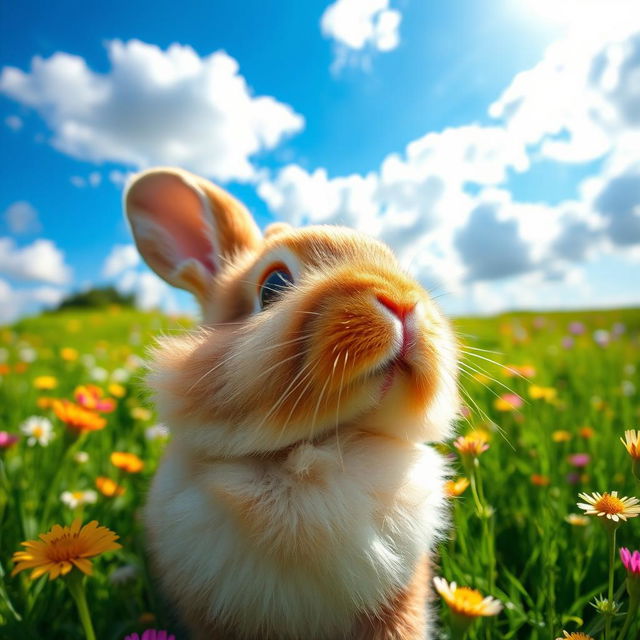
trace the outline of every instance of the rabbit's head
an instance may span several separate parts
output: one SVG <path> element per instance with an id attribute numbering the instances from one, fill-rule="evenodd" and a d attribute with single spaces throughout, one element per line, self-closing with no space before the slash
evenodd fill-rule
<path id="1" fill-rule="evenodd" d="M 342 227 L 322 226 L 294 229 L 281 222 L 268 227 L 263 237 L 247 210 L 232 196 L 200 177 L 175 169 L 154 169 L 134 177 L 127 190 L 125 206 L 138 249 L 151 268 L 168 283 L 192 291 L 202 307 L 202 329 L 183 337 L 161 339 L 152 359 L 149 379 L 162 420 L 170 426 L 176 439 L 204 456 L 228 456 L 274 452 L 301 440 L 315 440 L 332 433 L 358 429 L 415 442 L 447 438 L 457 407 L 456 374 L 457 348 L 448 324 L 423 288 L 401 269 L 389 247 L 365 235 Z"/>

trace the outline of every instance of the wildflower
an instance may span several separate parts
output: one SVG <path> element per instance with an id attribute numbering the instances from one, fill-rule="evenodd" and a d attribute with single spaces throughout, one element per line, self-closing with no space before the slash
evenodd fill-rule
<path id="1" fill-rule="evenodd" d="M 571 513 L 566 516 L 565 519 L 566 522 L 573 526 L 584 527 L 588 525 L 589 519 L 584 515 L 577 514 Z"/>
<path id="2" fill-rule="evenodd" d="M 56 388 L 58 383 L 57 379 L 53 376 L 39 376 L 34 379 L 33 384 L 36 389 L 41 390 L 51 390 Z"/>
<path id="3" fill-rule="evenodd" d="M 553 442 L 560 443 L 564 442 L 568 442 L 572 438 L 572 434 L 566 430 L 556 430 L 551 435 Z"/>
<path id="4" fill-rule="evenodd" d="M 79 464 L 85 464 L 89 459 L 89 454 L 85 451 L 77 451 L 73 456 L 74 461 L 78 463 Z"/>
<path id="5" fill-rule="evenodd" d="M 448 583 L 444 578 L 436 577 L 433 580 L 436 589 L 449 607 L 454 615 L 464 619 L 474 619 L 478 617 L 495 616 L 502 610 L 502 604 L 497 600 L 489 596 L 483 598 L 482 594 L 476 590 L 466 587 L 457 587 L 456 582 Z"/>
<path id="6" fill-rule="evenodd" d="M 27 371 L 28 365 L 26 362 L 19 362 L 14 365 L 14 369 L 15 373 L 21 374 Z"/>
<path id="7" fill-rule="evenodd" d="M 548 476 L 540 474 L 532 474 L 530 477 L 531 483 L 536 486 L 548 486 L 550 483 L 550 479 Z"/>
<path id="8" fill-rule="evenodd" d="M 76 388 L 74 392 L 74 398 L 79 405 L 88 410 L 106 413 L 114 411 L 116 404 L 113 399 L 104 397 L 103 390 L 94 385 L 83 385 Z"/>
<path id="9" fill-rule="evenodd" d="M 628 549 L 623 547 L 619 550 L 622 563 L 627 571 L 629 573 L 640 578 L 640 551 L 635 550 L 632 554 Z"/>
<path id="10" fill-rule="evenodd" d="M 18 436 L 11 434 L 5 431 L 0 431 L 0 450 L 8 449 L 12 446 L 19 440 Z"/>
<path id="11" fill-rule="evenodd" d="M 445 493 L 448 497 L 457 497 L 461 495 L 468 488 L 470 483 L 468 479 L 464 477 L 462 477 L 456 480 L 450 480 L 446 482 L 444 487 Z"/>
<path id="12" fill-rule="evenodd" d="M 28 446 L 33 446 L 37 443 L 42 446 L 47 446 L 54 436 L 53 427 L 52 423 L 45 417 L 32 416 L 23 423 L 20 428 L 24 435 L 29 436 L 27 442 Z"/>
<path id="13" fill-rule="evenodd" d="M 574 338 L 570 336 L 566 336 L 562 338 L 561 344 L 564 349 L 568 350 L 572 348 L 574 346 L 575 342 Z"/>
<path id="14" fill-rule="evenodd" d="M 629 380 L 623 380 L 621 384 L 621 391 L 622 395 L 629 397 L 635 394 L 636 390 L 635 386 L 633 382 Z"/>
<path id="15" fill-rule="evenodd" d="M 77 519 L 69 526 L 54 525 L 50 532 L 40 535 L 40 540 L 33 540 L 21 543 L 27 550 L 15 552 L 12 559 L 16 565 L 12 572 L 12 577 L 23 570 L 32 569 L 30 579 L 35 579 L 48 572 L 50 580 L 67 574 L 75 567 L 87 575 L 92 575 L 92 564 L 88 558 L 99 555 L 107 551 L 116 550 L 122 546 L 116 542 L 119 536 L 107 528 L 99 525 L 97 521 L 93 521 L 81 527 L 81 520 Z"/>
<path id="16" fill-rule="evenodd" d="M 564 636 L 563 638 L 556 638 L 556 640 L 595 640 L 593 637 L 581 632 L 573 632 L 569 633 L 569 632 L 563 630 Z"/>
<path id="17" fill-rule="evenodd" d="M 26 347 L 19 350 L 19 356 L 20 360 L 24 363 L 30 363 L 34 362 L 37 358 L 37 352 L 33 349 L 29 347 Z"/>
<path id="18" fill-rule="evenodd" d="M 2 363 L 0 363 L 0 375 L 6 375 L 10 373 L 10 369 L 9 365 Z"/>
<path id="19" fill-rule="evenodd" d="M 502 395 L 495 399 L 494 404 L 495 409 L 502 412 L 513 411 L 518 409 L 522 407 L 523 403 L 523 399 L 516 394 L 512 393 L 507 393 Z"/>
<path id="20" fill-rule="evenodd" d="M 625 430 L 625 439 L 619 438 L 625 447 L 630 456 L 635 460 L 640 460 L 640 431 L 632 430 Z"/>
<path id="21" fill-rule="evenodd" d="M 589 426 L 584 426 L 580 428 L 578 432 L 581 437 L 585 439 L 589 439 L 592 438 L 595 434 L 595 430 Z"/>
<path id="22" fill-rule="evenodd" d="M 169 428 L 162 424 L 155 424 L 145 429 L 145 438 L 150 441 L 163 440 L 169 438 Z"/>
<path id="23" fill-rule="evenodd" d="M 74 348 L 70 347 L 65 347 L 60 350 L 60 355 L 63 360 L 70 362 L 77 360 L 79 355 L 78 351 Z"/>
<path id="24" fill-rule="evenodd" d="M 577 321 L 573 321 L 575 322 L 570 323 L 568 328 L 570 333 L 574 335 L 580 335 L 584 333 L 585 331 L 585 325 L 581 322 Z"/>
<path id="25" fill-rule="evenodd" d="M 131 411 L 131 417 L 137 420 L 144 421 L 149 420 L 152 416 L 152 412 L 148 409 L 143 407 L 134 407 Z"/>
<path id="26" fill-rule="evenodd" d="M 120 398 L 124 397 L 126 394 L 126 388 L 120 384 L 116 383 L 113 383 L 108 386 L 108 392 L 113 396 Z"/>
<path id="27" fill-rule="evenodd" d="M 595 492 L 591 495 L 584 493 L 580 493 L 579 497 L 583 499 L 587 503 L 577 503 L 578 507 L 584 510 L 587 515 L 596 515 L 616 522 L 640 515 L 640 507 L 638 499 L 634 497 L 630 497 L 618 498 L 617 491 L 613 491 L 610 494 L 606 492 L 602 494 Z"/>
<path id="28" fill-rule="evenodd" d="M 575 467 L 580 468 L 584 467 L 588 465 L 590 461 L 590 456 L 585 453 L 579 453 L 577 454 L 573 454 L 568 457 L 568 461 L 571 465 Z"/>
<path id="29" fill-rule="evenodd" d="M 122 495 L 125 491 L 125 488 L 119 485 L 114 481 L 107 477 L 99 476 L 101 477 L 96 478 L 96 485 L 98 489 L 104 496 L 109 497 L 114 497 Z"/>
<path id="30" fill-rule="evenodd" d="M 531 385 L 529 388 L 529 394 L 530 398 L 535 399 L 542 399 L 548 402 L 552 402 L 556 399 L 557 393 L 556 389 L 549 387 L 544 387 L 536 385 Z"/>
<path id="31" fill-rule="evenodd" d="M 42 396 L 37 399 L 36 403 L 37 407 L 44 410 L 52 408 L 54 401 L 55 403 L 56 398 L 44 396 Z"/>
<path id="32" fill-rule="evenodd" d="M 79 433 L 100 430 L 104 428 L 106 424 L 106 420 L 100 416 L 79 406 L 74 403 L 67 400 L 56 400 L 53 405 L 55 415 L 72 430 Z"/>
<path id="33" fill-rule="evenodd" d="M 172 634 L 168 634 L 168 632 L 164 630 L 157 630 L 147 629 L 142 633 L 142 637 L 135 633 L 125 636 L 125 640 L 175 640 L 175 636 Z"/>
<path id="34" fill-rule="evenodd" d="M 135 454 L 123 452 L 113 452 L 110 457 L 111 463 L 118 468 L 130 473 L 139 473 L 144 467 L 144 462 L 137 456 Z"/>
<path id="35" fill-rule="evenodd" d="M 460 436 L 454 441 L 453 445 L 459 452 L 463 456 L 477 457 L 489 448 L 489 444 L 482 438 L 466 436 Z"/>
<path id="36" fill-rule="evenodd" d="M 128 381 L 131 375 L 129 371 L 123 368 L 116 368 L 111 374 L 111 381 L 116 384 L 120 384 Z"/>
<path id="37" fill-rule="evenodd" d="M 515 365 L 511 364 L 504 367 L 503 372 L 506 377 L 519 377 L 530 378 L 535 377 L 536 373 L 536 368 L 529 364 L 519 365 Z"/>
<path id="38" fill-rule="evenodd" d="M 85 491 L 65 491 L 62 493 L 60 498 L 63 503 L 70 508 L 76 508 L 85 504 L 94 504 L 97 500 L 97 495 L 95 491 L 91 490 L 87 490 Z"/>
<path id="39" fill-rule="evenodd" d="M 606 347 L 609 343 L 611 339 L 610 334 L 607 330 L 600 329 L 595 331 L 593 335 L 593 338 L 596 343 L 597 344 L 602 347 Z"/>

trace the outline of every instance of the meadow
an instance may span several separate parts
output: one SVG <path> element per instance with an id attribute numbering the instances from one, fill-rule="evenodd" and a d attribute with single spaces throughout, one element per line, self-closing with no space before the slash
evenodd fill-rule
<path id="1" fill-rule="evenodd" d="M 632 457 L 620 440 L 626 430 L 640 428 L 640 309 L 590 312 L 511 314 L 490 318 L 459 319 L 454 322 L 463 346 L 461 377 L 464 405 L 457 432 L 468 439 L 439 445 L 461 481 L 451 488 L 453 530 L 440 547 L 436 574 L 501 601 L 501 612 L 472 622 L 464 633 L 454 612 L 436 595 L 442 637 L 550 640 L 579 631 L 595 638 L 618 639 L 640 638 L 640 621 L 626 613 L 633 604 L 624 585 L 627 574 L 617 548 L 640 549 L 640 517 L 631 517 L 617 528 L 615 548 L 603 519 L 578 508 L 579 493 L 618 491 L 618 496 L 640 497 L 640 483 L 632 473 Z M 158 424 L 140 381 L 145 348 L 157 334 L 186 330 L 189 320 L 113 307 L 103 311 L 48 313 L 0 330 L 0 637 L 23 640 L 84 638 L 88 615 L 100 640 L 118 640 L 147 628 L 166 629 L 183 637 L 154 587 L 145 560 L 140 514 L 149 483 L 167 441 L 166 430 Z M 78 567 L 65 576 L 30 578 L 30 570 L 13 575 L 12 555 L 56 525 L 70 525 L 78 517 L 83 524 L 95 520 L 118 535 L 121 548 L 96 555 L 83 587 L 68 576 L 81 575 Z M 618 610 L 608 616 L 600 598 L 607 599 L 611 583 Z M 88 609 L 79 615 L 74 599 L 84 587 Z M 639 585 L 640 575 L 629 583 Z"/>

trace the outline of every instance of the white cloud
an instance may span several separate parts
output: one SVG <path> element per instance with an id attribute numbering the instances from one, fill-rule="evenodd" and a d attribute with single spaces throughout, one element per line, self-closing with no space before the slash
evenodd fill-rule
<path id="1" fill-rule="evenodd" d="M 302 129 L 305 121 L 292 108 L 268 96 L 254 97 L 234 58 L 220 51 L 201 58 L 191 47 L 174 44 L 164 51 L 158 47 L 135 40 L 124 42 L 114 40 L 107 44 L 110 69 L 104 74 L 93 72 L 82 57 L 59 52 L 46 59 L 35 56 L 28 72 L 12 67 L 4 67 L 0 76 L 0 92 L 27 106 L 34 108 L 45 120 L 53 132 L 52 144 L 59 150 L 76 158 L 96 162 L 111 161 L 137 168 L 158 164 L 178 165 L 223 181 L 234 179 L 247 180 L 254 177 L 255 169 L 250 159 L 256 153 L 273 148 L 285 137 Z"/>
<path id="2" fill-rule="evenodd" d="M 38 239 L 31 244 L 21 248 L 16 247 L 13 238 L 0 238 L 0 274 L 17 280 L 41 282 L 59 285 L 67 284 L 71 278 L 71 269 L 65 263 L 64 253 L 51 241 L 46 239 Z"/>
<path id="3" fill-rule="evenodd" d="M 23 122 L 21 118 L 15 115 L 11 115 L 6 117 L 4 121 L 7 127 L 14 131 L 19 131 L 23 126 Z"/>
<path id="4" fill-rule="evenodd" d="M 367 65 L 369 60 L 367 53 L 374 51 L 391 51 L 399 45 L 399 28 L 402 17 L 400 11 L 389 8 L 389 0 L 337 0 L 326 8 L 321 18 L 321 30 L 324 36 L 333 40 L 335 44 L 335 59 L 332 68 L 336 72 L 346 65 L 355 64 Z"/>
<path id="5" fill-rule="evenodd" d="M 137 271 L 132 269 L 128 269 L 120 273 L 116 281 L 116 286 L 122 293 L 133 293 L 136 299 L 136 303 L 139 308 L 146 310 L 156 309 L 160 308 L 167 312 L 176 312 L 176 306 L 175 299 L 171 287 L 152 272 L 148 271 Z"/>
<path id="6" fill-rule="evenodd" d="M 72 185 L 78 188 L 83 188 L 87 186 L 96 187 L 100 185 L 102 181 L 102 177 L 101 173 L 97 171 L 92 171 L 86 178 L 81 176 L 77 176 L 75 175 L 70 178 L 70 181 Z"/>
<path id="7" fill-rule="evenodd" d="M 23 201 L 17 201 L 10 205 L 4 212 L 4 218 L 9 231 L 15 234 L 25 234 L 38 233 L 42 228 L 37 211 L 29 202 Z"/>
<path id="8" fill-rule="evenodd" d="M 28 289 L 22 289 L 18 290 L 13 288 L 5 281 L 0 278 L 0 324 L 7 324 L 15 320 L 25 313 L 34 312 L 44 307 L 51 307 L 55 306 L 61 302 L 65 295 L 63 290 L 52 287 L 39 287 Z"/>
<path id="9" fill-rule="evenodd" d="M 115 245 L 106 259 L 102 271 L 103 278 L 112 278 L 121 274 L 125 271 L 136 267 L 140 262 L 140 256 L 134 244 L 127 245 Z"/>

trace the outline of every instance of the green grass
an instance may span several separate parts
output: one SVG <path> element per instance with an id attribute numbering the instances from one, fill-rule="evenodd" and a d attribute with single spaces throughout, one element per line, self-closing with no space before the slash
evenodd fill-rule
<path id="1" fill-rule="evenodd" d="M 603 528 L 593 518 L 586 527 L 571 526 L 564 517 L 577 511 L 578 491 L 618 491 L 623 495 L 640 495 L 640 488 L 631 473 L 630 458 L 619 440 L 625 429 L 639 428 L 640 310 L 505 315 L 483 319 L 461 319 L 454 322 L 464 344 L 469 347 L 463 357 L 465 372 L 461 380 L 470 415 L 459 423 L 459 433 L 481 428 L 490 433 L 490 448 L 480 456 L 476 472 L 481 483 L 483 504 L 492 507 L 492 516 L 480 517 L 470 489 L 453 501 L 453 531 L 441 548 L 437 571 L 446 578 L 499 598 L 507 606 L 495 620 L 484 620 L 472 628 L 469 638 L 554 640 L 563 629 L 587 631 L 601 638 L 601 619 L 589 602 L 607 591 L 607 539 Z M 64 313 L 27 319 L 0 331 L 0 429 L 18 434 L 23 421 L 33 415 L 50 417 L 57 436 L 47 447 L 27 446 L 26 437 L 0 455 L 0 638 L 84 638 L 72 598 L 61 579 L 30 581 L 26 571 L 11 578 L 11 555 L 22 543 L 80 515 L 84 522 L 95 519 L 119 534 L 123 549 L 95 559 L 93 576 L 87 580 L 87 596 L 98 639 L 116 639 L 149 626 L 159 628 L 175 627 L 153 589 L 145 565 L 139 512 L 165 442 L 146 439 L 145 430 L 154 423 L 154 416 L 140 414 L 139 407 L 150 408 L 140 382 L 139 358 L 155 334 L 184 330 L 189 321 L 115 309 L 106 312 Z M 105 389 L 116 380 L 126 390 L 104 428 L 72 441 L 51 409 L 38 407 L 39 397 L 72 398 L 76 386 L 93 382 Z M 127 489 L 116 499 L 99 495 L 97 502 L 72 511 L 59 500 L 63 490 L 94 489 L 96 476 L 108 476 Z M 119 472 L 109 461 L 111 451 L 135 452 L 146 463 L 142 474 Z M 618 529 L 618 546 L 640 548 L 640 518 L 633 519 Z M 526 400 L 518 411 L 504 412 L 495 409 L 496 398 L 512 390 Z M 137 577 L 122 586 L 110 583 L 109 574 L 123 564 L 137 567 Z M 509 365 L 531 365 L 537 371 L 532 379 L 505 376 L 504 368 L 483 358 Z M 570 322 L 582 321 L 587 328 L 570 349 L 561 346 Z M 616 554 L 615 588 L 624 613 L 629 602 L 622 585 L 626 574 Z M 574 471 L 567 457 L 574 453 L 588 453 L 591 462 L 570 483 L 567 478 Z M 554 389 L 557 396 L 550 401 L 530 398 L 531 384 Z M 48 391 L 36 390 L 33 380 L 44 375 L 56 378 L 58 387 Z M 607 330 L 613 338 L 606 347 L 594 342 L 595 330 Z M 465 473 L 452 446 L 445 445 L 457 476 Z M 561 429 L 571 433 L 570 441 L 556 443 L 551 435 Z M 75 348 L 79 358 L 66 361 L 60 356 L 63 348 Z M 447 637 L 448 611 L 442 610 L 442 637 Z M 73 457 L 80 450 L 88 453 L 89 461 L 79 464 Z M 532 483 L 534 473 L 549 479 L 545 487 Z M 579 436 L 579 428 L 591 426 L 593 438 Z M 637 621 L 626 637 L 635 638 L 640 628 Z M 622 624 L 622 615 L 613 622 L 617 634 Z"/>

